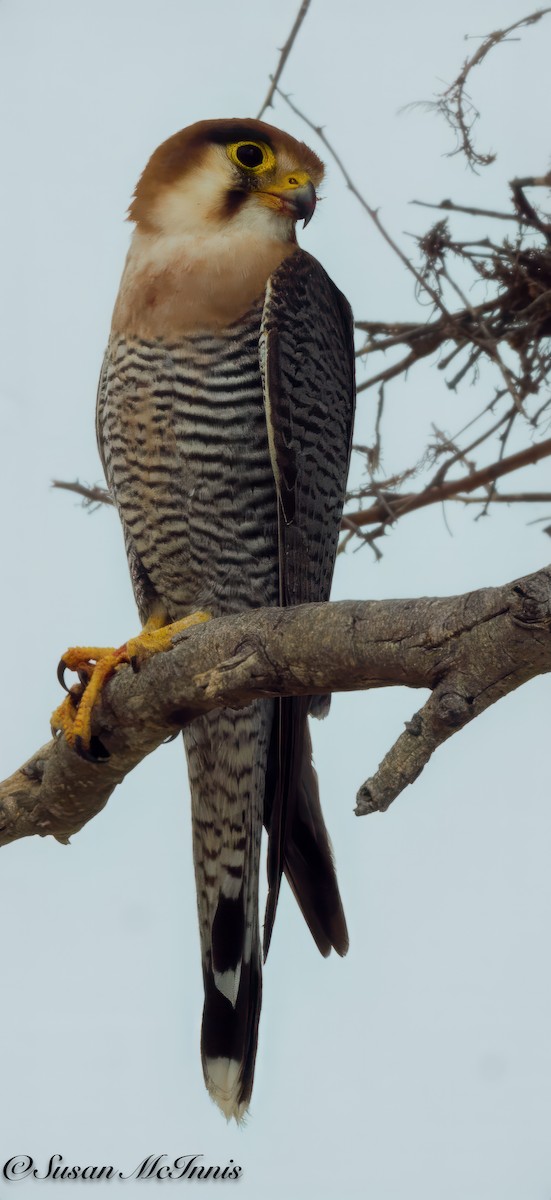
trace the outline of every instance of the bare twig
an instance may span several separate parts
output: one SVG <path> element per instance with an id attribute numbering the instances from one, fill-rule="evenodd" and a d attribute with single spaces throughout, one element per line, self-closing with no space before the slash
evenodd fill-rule
<path id="1" fill-rule="evenodd" d="M 456 500 L 466 505 L 471 504 L 482 504 L 486 505 L 489 503 L 516 504 L 533 503 L 551 503 L 551 492 L 529 492 L 505 493 L 493 491 L 491 495 L 481 496 L 469 496 L 460 494 L 448 497 L 449 500 Z M 546 520 L 549 518 L 539 518 L 539 520 Z"/>
<path id="2" fill-rule="evenodd" d="M 80 484 L 78 480 L 72 482 L 56 480 L 52 480 L 52 487 L 58 489 L 72 492 L 83 498 L 85 506 L 96 506 L 102 504 L 113 505 L 113 500 L 111 495 L 107 489 L 98 485 L 91 487 L 86 485 Z"/>
<path id="3" fill-rule="evenodd" d="M 439 295 L 422 276 L 385 228 L 380 218 L 377 210 L 370 206 L 353 181 L 342 160 L 325 134 L 323 127 L 317 125 L 291 101 L 290 96 L 285 94 L 278 86 L 277 91 L 291 109 L 319 138 L 337 165 L 349 189 L 369 216 L 384 239 L 398 257 L 409 272 L 413 274 L 418 284 L 430 297 L 435 305 L 447 317 L 447 311 Z"/>
<path id="4" fill-rule="evenodd" d="M 526 196 L 524 191 L 525 187 L 543 186 L 547 188 L 551 187 L 551 172 L 542 177 L 532 177 L 519 178 L 509 181 L 515 205 L 519 218 L 529 224 L 543 234 L 548 244 L 551 244 L 551 223 L 542 221 L 535 209 Z"/>
<path id="5" fill-rule="evenodd" d="M 471 169 L 475 172 L 477 167 L 490 165 L 495 159 L 495 153 L 483 154 L 476 150 L 472 136 L 474 127 L 480 115 L 466 91 L 467 80 L 472 70 L 481 64 L 492 49 L 507 40 L 516 30 L 536 24 L 543 17 L 551 12 L 551 8 L 544 8 L 516 21 L 506 28 L 492 32 L 484 39 L 474 55 L 465 61 L 459 74 L 452 84 L 439 96 L 434 104 L 427 106 L 436 108 L 443 116 L 457 137 L 457 146 L 450 154 L 463 153 Z"/>
<path id="6" fill-rule="evenodd" d="M 532 221 L 524 216 L 520 216 L 514 213 L 506 213 L 494 210 L 489 210 L 481 208 L 457 204 L 451 200 L 447 199 L 438 203 L 432 203 L 414 199 L 409 202 L 413 205 L 433 209 L 464 213 L 464 214 L 478 216 L 485 216 L 497 220 L 502 220 L 516 223 L 520 220 L 528 225 L 532 225 Z"/>
<path id="7" fill-rule="evenodd" d="M 311 0 L 302 0 L 298 13 L 288 38 L 280 52 L 280 56 L 276 70 L 274 74 L 269 76 L 271 83 L 264 101 L 256 119 L 261 119 L 263 115 L 268 108 L 273 106 L 273 98 L 286 63 L 303 21 L 310 6 Z"/>
<path id="8" fill-rule="evenodd" d="M 477 471 L 474 471 L 458 480 L 454 480 L 434 486 L 430 486 L 421 492 L 390 497 L 387 493 L 384 507 L 378 503 L 365 510 L 346 514 L 346 528 L 350 529 L 354 524 L 358 527 L 383 522 L 394 521 L 405 514 L 465 493 L 469 493 L 486 484 L 491 484 L 504 475 L 528 465 L 534 464 L 542 459 L 551 455 L 551 439 L 547 439 Z M 391 516 L 387 515 L 390 507 Z"/>

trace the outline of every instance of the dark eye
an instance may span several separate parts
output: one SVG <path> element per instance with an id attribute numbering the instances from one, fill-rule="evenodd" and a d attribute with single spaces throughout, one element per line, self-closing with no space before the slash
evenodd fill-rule
<path id="1" fill-rule="evenodd" d="M 264 158 L 263 150 L 257 145 L 251 143 L 249 144 L 244 144 L 238 147 L 235 153 L 237 159 L 240 164 L 247 168 L 254 168 L 260 166 Z"/>

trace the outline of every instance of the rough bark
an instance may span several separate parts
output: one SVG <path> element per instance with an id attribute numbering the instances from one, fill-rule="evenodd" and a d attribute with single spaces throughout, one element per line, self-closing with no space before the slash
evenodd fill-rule
<path id="1" fill-rule="evenodd" d="M 496 701 L 530 679 L 551 670 L 551 567 L 501 587 L 483 589 L 455 597 L 336 603 L 254 611 L 197 626 L 175 640 L 173 650 L 150 659 L 136 675 L 125 666 L 108 683 L 94 713 L 93 732 L 110 755 L 106 761 L 91 763 L 80 759 L 61 736 L 41 748 L 27 763 L 0 785 L 0 846 L 30 834 L 51 835 L 64 842 L 104 807 L 113 790 L 141 759 L 201 713 L 220 706 L 239 707 L 259 696 L 315 694 L 396 686 L 431 689 L 430 698 L 407 724 L 373 776 L 362 785 L 357 795 L 356 814 L 385 810 L 401 791 L 416 779 L 436 748 Z"/>

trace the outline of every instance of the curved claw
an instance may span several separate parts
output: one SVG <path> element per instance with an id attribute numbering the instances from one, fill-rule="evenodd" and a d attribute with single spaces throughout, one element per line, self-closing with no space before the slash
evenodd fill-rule
<path id="1" fill-rule="evenodd" d="M 150 619 L 140 634 L 117 648 L 79 646 L 68 649 L 58 664 L 57 676 L 60 684 L 68 694 L 63 702 L 53 714 L 52 725 L 54 732 L 61 728 L 67 741 L 83 759 L 91 763 L 98 763 L 110 757 L 108 752 L 97 737 L 91 735 L 91 720 L 92 712 L 106 682 L 122 665 L 130 663 L 134 672 L 139 670 L 143 662 L 153 654 L 171 649 L 174 636 L 196 624 L 210 619 L 209 614 L 198 611 L 171 624 L 164 625 L 158 614 Z M 69 688 L 65 681 L 65 670 L 77 672 L 80 683 Z"/>
<path id="2" fill-rule="evenodd" d="M 82 687 L 85 688 L 89 682 L 93 671 L 93 664 L 84 660 L 80 663 L 68 663 L 63 657 L 58 664 L 57 673 L 57 680 L 68 694 L 72 691 L 72 687 L 68 686 L 65 680 L 65 673 L 68 669 L 78 674 L 79 680 Z"/>
<path id="3" fill-rule="evenodd" d="M 181 730 L 179 729 L 174 732 L 175 733 L 170 734 L 163 740 L 162 745 L 167 745 L 174 741 L 174 740 L 180 736 Z"/>
<path id="4" fill-rule="evenodd" d="M 70 690 L 65 681 L 65 672 L 68 668 L 67 664 L 63 658 L 59 662 L 57 669 L 57 677 L 58 681 L 64 690 L 67 692 Z"/>

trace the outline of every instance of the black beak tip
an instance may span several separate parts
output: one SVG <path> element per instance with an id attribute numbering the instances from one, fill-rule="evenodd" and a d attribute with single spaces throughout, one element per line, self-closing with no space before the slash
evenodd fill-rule
<path id="1" fill-rule="evenodd" d="M 310 180 L 305 186 L 300 189 L 300 195 L 297 196 L 298 204 L 299 217 L 303 219 L 303 229 L 311 220 L 315 211 L 317 199 L 315 187 Z"/>

